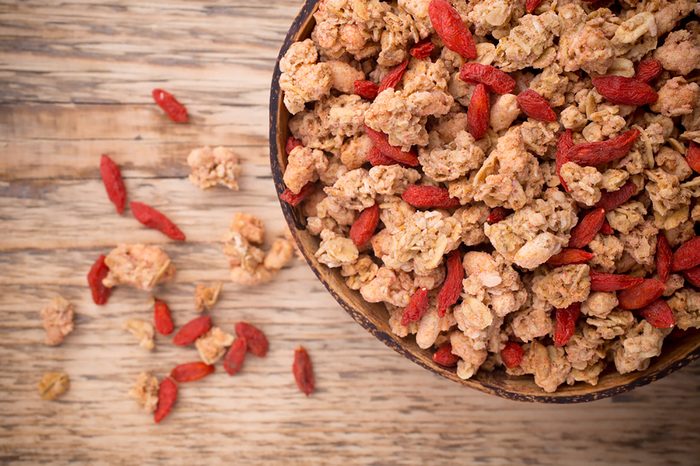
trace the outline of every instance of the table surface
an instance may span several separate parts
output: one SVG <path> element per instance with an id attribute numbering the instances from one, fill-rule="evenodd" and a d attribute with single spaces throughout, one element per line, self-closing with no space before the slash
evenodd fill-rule
<path id="1" fill-rule="evenodd" d="M 298 0 L 244 1 L 194 1 L 0 0 L 0 313 L 0 463 L 193 464 L 227 462 L 235 464 L 443 464 L 561 464 L 573 460 L 581 464 L 696 464 L 700 453 L 700 365 L 696 363 L 652 385 L 614 398 L 583 405 L 526 404 L 490 397 L 436 377 L 383 346 L 342 311 L 300 260 L 270 284 L 245 289 L 228 281 L 212 315 L 216 323 L 229 330 L 238 319 L 257 323 L 269 336 L 272 348 L 266 359 L 248 359 L 241 375 L 231 378 L 222 372 L 183 388 L 176 408 L 165 422 L 158 426 L 126 395 L 137 374 L 144 369 L 164 375 L 174 364 L 198 358 L 192 348 L 176 348 L 161 337 L 153 354 L 142 350 L 121 326 L 126 318 L 150 316 L 149 294 L 124 288 L 117 289 L 106 307 L 92 305 L 84 277 L 95 257 L 123 241 L 162 244 L 179 268 L 175 281 L 157 293 L 170 303 L 179 324 L 195 315 L 192 302 L 194 283 L 228 279 L 227 265 L 219 242 L 235 210 L 260 214 L 273 234 L 285 228 L 268 167 L 268 100 L 271 71 L 285 33 L 300 5 Z M 127 216 L 116 215 L 102 188 L 98 168 L 100 153 L 109 153 L 122 166 L 130 198 L 146 201 L 168 213 L 187 232 L 188 242 L 176 245 Z M 186 155 L 192 148 L 206 144 L 232 146 L 242 158 L 243 174 L 240 192 L 217 189 L 202 192 L 187 181 Z M 39 309 L 58 292 L 76 304 L 76 329 L 59 348 L 44 347 Z M 290 369 L 294 347 L 307 346 L 316 368 L 318 391 L 307 399 L 296 390 Z M 157 86 L 173 91 L 188 107 L 193 120 L 187 125 L 172 125 L 151 101 L 150 91 Z M 59 402 L 41 402 L 36 391 L 37 380 L 48 370 L 65 370 L 73 380 L 70 391 Z"/>

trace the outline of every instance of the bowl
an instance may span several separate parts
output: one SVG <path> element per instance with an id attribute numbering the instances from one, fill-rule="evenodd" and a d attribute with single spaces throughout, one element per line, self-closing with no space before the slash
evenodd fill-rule
<path id="1" fill-rule="evenodd" d="M 432 353 L 418 347 L 413 337 L 401 338 L 393 335 L 388 324 L 388 314 L 383 305 L 366 303 L 358 292 L 348 288 L 337 269 L 330 269 L 319 263 L 314 254 L 318 247 L 318 240 L 305 231 L 305 218 L 295 209 L 280 200 L 284 216 L 301 252 L 317 277 L 346 312 L 356 321 L 386 345 L 427 370 L 467 387 L 486 393 L 514 400 L 553 403 L 575 403 L 591 401 L 612 396 L 653 382 L 679 369 L 700 356 L 700 332 L 695 329 L 677 337 L 669 337 L 665 340 L 662 354 L 653 360 L 648 369 L 622 375 L 613 370 L 607 370 L 601 376 L 597 385 L 593 386 L 579 382 L 571 386 L 562 385 L 555 393 L 546 393 L 535 384 L 531 376 L 513 377 L 500 370 L 492 372 L 480 371 L 471 379 L 463 380 L 456 375 L 455 370 L 437 365 L 432 360 Z M 307 0 L 291 26 L 279 54 L 272 78 L 269 109 L 270 126 L 269 133 L 271 169 L 278 195 L 284 191 L 283 175 L 286 164 L 285 144 L 288 136 L 287 126 L 289 114 L 283 104 L 279 83 L 279 61 L 292 43 L 309 38 L 314 24 L 313 14 L 317 7 L 317 0 Z"/>

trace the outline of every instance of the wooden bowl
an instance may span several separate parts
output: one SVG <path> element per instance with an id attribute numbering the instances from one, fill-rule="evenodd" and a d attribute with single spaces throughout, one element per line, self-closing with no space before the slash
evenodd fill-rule
<path id="1" fill-rule="evenodd" d="M 413 337 L 400 338 L 393 335 L 388 324 L 388 313 L 383 305 L 364 302 L 359 293 L 348 288 L 336 269 L 330 269 L 318 262 L 314 255 L 318 247 L 318 240 L 305 231 L 305 220 L 300 212 L 281 201 L 282 210 L 291 231 L 302 253 L 318 278 L 338 302 L 356 321 L 389 347 L 428 370 L 465 386 L 487 393 L 515 400 L 554 403 L 574 403 L 591 401 L 615 395 L 655 381 L 686 365 L 691 361 L 700 357 L 700 333 L 696 330 L 675 338 L 666 338 L 661 356 L 654 359 L 648 370 L 621 375 L 613 370 L 605 371 L 596 386 L 580 383 L 571 386 L 563 385 L 554 393 L 548 394 L 535 385 L 531 376 L 513 377 L 498 369 L 492 373 L 480 371 L 470 380 L 461 380 L 453 369 L 443 368 L 432 361 L 430 352 L 418 347 Z M 272 78 L 270 101 L 270 158 L 272 173 L 278 194 L 284 192 L 283 174 L 286 163 L 285 145 L 288 135 L 289 114 L 283 104 L 279 84 L 279 61 L 292 43 L 309 37 L 314 24 L 312 15 L 316 8 L 316 0 L 307 0 L 291 26 L 279 54 Z"/>

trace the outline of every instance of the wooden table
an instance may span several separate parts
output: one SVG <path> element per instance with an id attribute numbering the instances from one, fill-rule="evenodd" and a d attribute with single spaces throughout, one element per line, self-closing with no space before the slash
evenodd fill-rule
<path id="1" fill-rule="evenodd" d="M 432 375 L 386 348 L 346 316 L 300 260 L 269 285 L 245 289 L 228 282 L 212 318 L 227 329 L 242 318 L 260 325 L 271 338 L 271 351 L 266 359 L 249 359 L 241 375 L 231 378 L 222 373 L 183 388 L 175 411 L 159 426 L 126 395 L 137 374 L 144 369 L 164 375 L 176 363 L 198 359 L 192 348 L 176 348 L 161 337 L 153 354 L 139 348 L 121 326 L 128 317 L 150 317 L 149 294 L 120 287 L 105 307 L 92 305 L 84 277 L 95 257 L 121 242 L 161 243 L 179 268 L 175 282 L 157 293 L 173 307 L 178 324 L 194 316 L 192 297 L 195 282 L 228 279 L 227 265 L 219 242 L 234 211 L 247 211 L 264 217 L 271 233 L 283 231 L 283 221 L 268 170 L 267 115 L 269 80 L 279 46 L 299 6 L 298 0 L 244 1 L 31 1 L 1 0 L 0 5 L 0 307 L 0 462 L 11 464 L 67 463 L 91 464 L 375 464 L 561 464 L 574 458 L 580 464 L 697 464 L 700 453 L 700 365 L 695 364 L 655 384 L 618 397 L 585 405 L 559 406 L 511 402 L 470 391 Z M 99 154 L 108 153 L 123 166 L 130 198 L 148 201 L 169 214 L 188 234 L 188 242 L 177 245 L 142 227 L 130 215 L 116 216 L 99 179 Z M 204 144 L 232 146 L 242 156 L 244 173 L 239 193 L 218 189 L 202 192 L 188 182 L 185 158 L 190 149 Z M 59 348 L 45 347 L 38 311 L 57 292 L 76 303 L 76 329 Z M 316 367 L 318 391 L 307 399 L 296 390 L 290 370 L 293 349 L 301 343 L 308 348 Z M 150 92 L 155 86 L 170 89 L 188 106 L 193 120 L 189 125 L 172 125 L 152 102 Z M 43 371 L 65 369 L 73 381 L 68 395 L 56 402 L 40 401 L 35 386 Z"/>

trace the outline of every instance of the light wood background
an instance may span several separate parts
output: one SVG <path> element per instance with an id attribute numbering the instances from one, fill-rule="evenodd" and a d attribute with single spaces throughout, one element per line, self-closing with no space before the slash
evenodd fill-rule
<path id="1" fill-rule="evenodd" d="M 269 285 L 245 289 L 228 282 L 212 318 L 227 330 L 241 318 L 263 327 L 272 342 L 267 359 L 249 359 L 240 375 L 230 378 L 221 371 L 206 380 L 183 387 L 176 409 L 162 425 L 155 425 L 126 394 L 136 375 L 144 369 L 164 375 L 174 364 L 198 358 L 192 348 L 175 348 L 161 337 L 153 354 L 141 349 L 120 326 L 128 317 L 150 318 L 149 295 L 119 288 L 105 308 L 92 305 L 84 277 L 94 258 L 120 242 L 162 243 L 179 268 L 175 283 L 157 292 L 172 305 L 178 325 L 194 316 L 192 293 L 196 281 L 227 280 L 227 267 L 218 241 L 236 209 L 262 215 L 274 235 L 284 226 L 268 168 L 267 117 L 269 80 L 279 46 L 300 5 L 298 0 L 246 1 L 194 1 L 0 0 L 0 444 L 0 462 L 8 464 L 67 463 L 98 464 L 515 464 L 698 464 L 700 453 L 700 365 L 695 364 L 654 384 L 615 398 L 584 405 L 562 406 L 517 403 L 490 397 L 438 378 L 386 348 L 351 320 L 328 295 L 300 260 Z M 172 244 L 127 216 L 116 216 L 99 180 L 98 161 L 104 151 L 123 166 L 130 198 L 149 202 L 169 214 L 189 236 L 186 244 Z M 185 157 L 190 149 L 204 144 L 233 146 L 242 157 L 244 174 L 239 193 L 219 189 L 203 192 L 188 183 Z M 58 292 L 77 305 L 76 329 L 59 348 L 44 347 L 38 310 Z M 290 370 L 293 348 L 301 343 L 308 348 L 316 368 L 318 391 L 308 400 L 297 391 Z M 151 101 L 150 92 L 155 86 L 171 90 L 191 110 L 190 125 L 172 125 Z M 72 379 L 71 391 L 57 403 L 40 401 L 35 386 L 43 371 L 64 369 Z"/>

